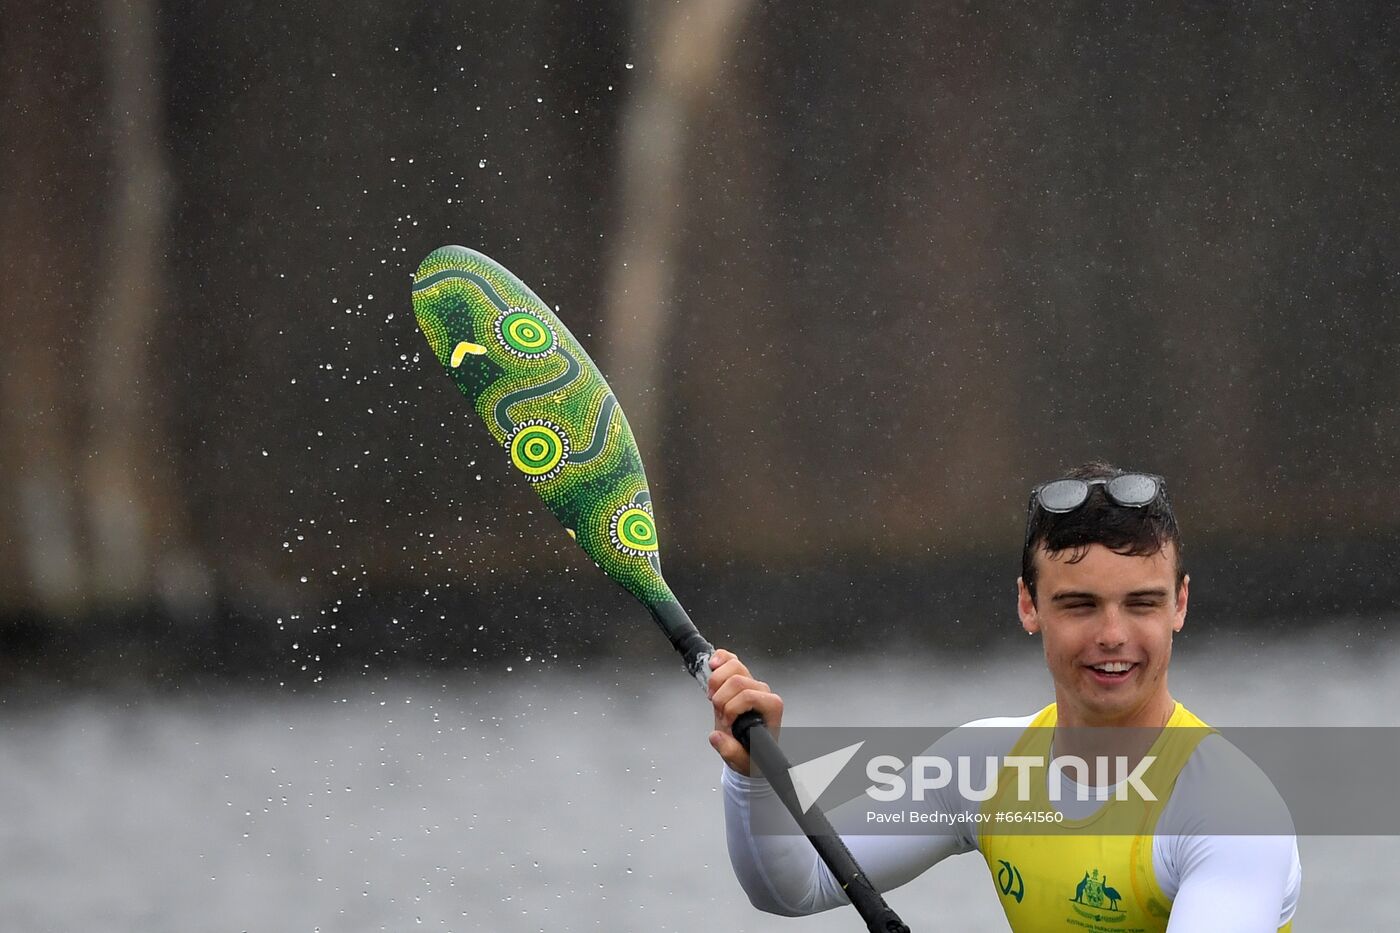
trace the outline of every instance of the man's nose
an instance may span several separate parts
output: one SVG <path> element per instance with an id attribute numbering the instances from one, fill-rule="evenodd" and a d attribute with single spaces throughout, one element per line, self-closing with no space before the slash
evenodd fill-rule
<path id="1" fill-rule="evenodd" d="M 1109 605 L 1105 608 L 1096 633 L 1096 642 L 1099 647 L 1105 649 L 1118 648 L 1126 642 L 1126 628 L 1121 614 L 1117 607 Z"/>

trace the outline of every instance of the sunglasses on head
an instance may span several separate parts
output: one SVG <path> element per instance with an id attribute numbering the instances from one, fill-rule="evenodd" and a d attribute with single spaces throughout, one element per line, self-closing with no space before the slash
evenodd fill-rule
<path id="1" fill-rule="evenodd" d="M 1093 486 L 1102 486 L 1108 499 L 1121 507 L 1142 508 L 1165 496 L 1165 481 L 1160 475 L 1137 473 L 1124 473 L 1113 477 L 1084 480 L 1071 478 L 1058 479 L 1035 487 L 1031 492 L 1027 512 L 1026 544 L 1029 545 L 1037 506 L 1046 512 L 1058 514 L 1069 513 L 1083 506 Z"/>
<path id="2" fill-rule="evenodd" d="M 1046 512 L 1061 514 L 1073 511 L 1085 503 L 1092 487 L 1103 486 L 1106 497 L 1119 506 L 1137 508 L 1146 507 L 1165 493 L 1165 482 L 1161 476 L 1139 473 L 1125 473 L 1109 478 L 1099 478 L 1087 480 L 1069 478 L 1059 479 L 1037 486 L 1032 492 L 1029 505 L 1031 513 L 1037 504 Z"/>

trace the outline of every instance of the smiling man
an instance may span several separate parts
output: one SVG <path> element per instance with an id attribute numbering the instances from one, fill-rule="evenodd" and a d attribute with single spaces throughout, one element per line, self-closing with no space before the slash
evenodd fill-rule
<path id="1" fill-rule="evenodd" d="M 1234 748 L 1173 698 L 1167 686 L 1173 635 L 1184 626 L 1189 592 L 1178 527 L 1161 476 L 1125 472 L 1095 461 L 1034 489 L 1030 498 L 1017 598 L 1020 623 L 1028 634 L 1040 637 L 1056 701 L 1033 715 L 982 720 L 944 736 L 931 750 L 944 760 L 996 758 L 1004 762 L 1077 758 L 1089 761 L 1108 748 L 1131 751 L 1120 764 L 1135 770 L 1147 763 L 1150 793 L 1125 802 L 1116 794 L 1128 780 L 1048 770 L 1027 796 L 1019 793 L 1014 769 L 1004 768 L 995 793 L 987 800 L 968 800 L 947 783 L 923 803 L 945 815 L 950 831 L 907 835 L 844 835 L 845 842 L 881 891 L 903 884 L 949 855 L 976 850 L 985 858 L 1013 931 L 1067 930 L 1269 933 L 1290 928 L 1302 876 L 1287 811 L 1266 777 Z M 803 836 L 755 832 L 786 818 L 768 782 L 749 775 L 748 756 L 729 731 L 736 716 L 758 710 L 776 736 L 784 703 L 732 653 L 721 650 L 711 660 L 710 694 L 716 718 L 710 741 L 724 760 L 725 813 L 730 855 L 737 876 L 755 907 L 788 916 L 818 912 L 848 901 Z M 1257 807 L 1269 832 L 1231 835 L 1218 832 L 1222 798 Z M 995 831 L 989 817 L 1008 812 L 1052 812 L 1062 824 L 1035 834 Z"/>
<path id="2" fill-rule="evenodd" d="M 1042 636 L 1047 664 L 1055 684 L 1058 722 L 1066 726 L 1163 727 L 1176 707 L 1166 685 L 1173 636 L 1184 626 L 1190 585 L 1182 563 L 1180 534 L 1160 476 L 1119 472 L 1096 462 L 1033 490 L 1029 506 L 1021 576 L 1017 581 L 1019 617 L 1027 633 Z"/>

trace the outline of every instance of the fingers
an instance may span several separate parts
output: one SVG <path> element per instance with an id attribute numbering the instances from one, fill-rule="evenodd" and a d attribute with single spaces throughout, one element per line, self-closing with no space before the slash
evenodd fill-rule
<path id="1" fill-rule="evenodd" d="M 727 681 L 737 676 L 750 677 L 750 672 L 738 657 L 729 652 L 720 650 L 711 659 L 712 670 L 708 680 L 708 694 L 712 699 Z"/>
<path id="2" fill-rule="evenodd" d="M 709 699 L 717 712 L 723 712 L 729 722 L 749 709 L 756 709 L 761 713 L 767 713 L 773 710 L 774 705 L 771 701 L 777 698 L 767 684 L 746 675 L 739 674 L 725 680 Z M 780 699 L 777 706 L 781 706 Z"/>
<path id="3" fill-rule="evenodd" d="M 746 687 L 756 685 L 748 669 L 736 655 L 726 649 L 720 648 L 715 651 L 710 660 L 711 671 L 707 685 L 707 694 L 716 707 L 716 713 L 720 711 L 722 704 Z"/>
<path id="4" fill-rule="evenodd" d="M 776 738 L 781 722 L 784 702 L 766 683 L 755 679 L 739 658 L 727 650 L 718 649 L 711 658 L 712 672 L 709 679 L 708 688 L 714 712 L 714 730 L 710 736 L 710 743 L 733 769 L 744 774 L 750 773 L 749 755 L 731 733 L 733 722 L 742 714 L 751 710 L 759 713 L 769 730 Z"/>
<path id="5" fill-rule="evenodd" d="M 711 656 L 709 662 L 712 672 L 731 660 L 737 660 L 737 656 L 726 649 L 722 648 L 717 648 Z"/>

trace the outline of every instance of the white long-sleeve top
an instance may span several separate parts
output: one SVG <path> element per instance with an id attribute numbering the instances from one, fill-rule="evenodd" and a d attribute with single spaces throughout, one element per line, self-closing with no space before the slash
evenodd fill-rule
<path id="1" fill-rule="evenodd" d="M 1254 767 L 1232 744 L 1216 733 L 1203 738 L 1183 767 L 1161 815 L 1153 841 L 1153 869 L 1159 886 L 1172 903 L 1169 932 L 1227 930 L 1237 933 L 1273 933 L 1293 917 L 1301 884 L 1301 868 L 1294 835 L 1213 835 L 1202 833 L 1202 814 L 1211 813 L 1218 802 L 1212 790 Z M 796 826 L 767 781 L 742 775 L 725 766 L 723 781 L 728 848 L 735 875 L 756 908 L 789 917 L 811 914 L 849 903 L 847 896 Z M 945 830 L 913 835 L 842 835 L 845 843 L 876 888 L 884 892 L 905 884 L 945 858 L 977 849 L 977 823 L 968 817 Z M 1008 755 L 1016 736 L 1033 721 L 1034 715 L 979 720 L 948 734 L 929 751 L 947 758 Z M 1080 801 L 1074 782 L 1061 773 L 1060 809 L 1068 819 L 1084 819 L 1102 804 L 1096 800 Z M 950 812 L 975 810 L 976 806 L 950 787 L 933 791 L 925 805 Z M 1263 806 L 1287 809 L 1269 782 L 1260 772 Z M 785 825 L 793 826 L 792 834 L 757 834 L 752 827 Z M 869 811 L 872 801 L 862 796 L 847 806 Z M 833 823 L 850 826 L 837 809 Z"/>

